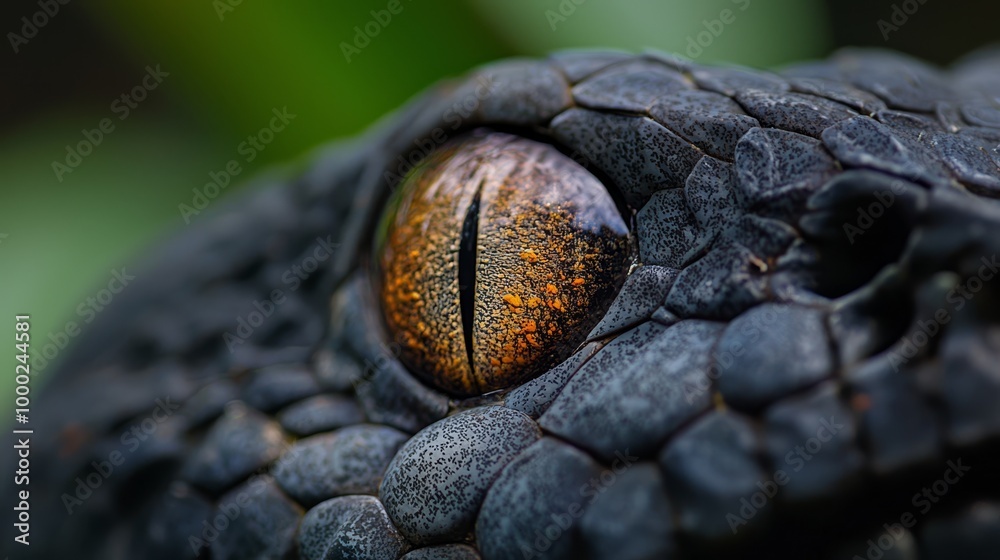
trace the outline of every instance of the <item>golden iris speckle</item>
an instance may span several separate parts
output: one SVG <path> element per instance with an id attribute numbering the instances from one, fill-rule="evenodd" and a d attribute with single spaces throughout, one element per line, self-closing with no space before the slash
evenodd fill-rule
<path id="1" fill-rule="evenodd" d="M 587 170 L 551 146 L 502 133 L 479 131 L 438 149 L 404 179 L 383 221 L 378 258 L 379 287 L 386 326 L 402 341 L 401 360 L 415 373 L 449 393 L 467 397 L 511 386 L 543 372 L 565 359 L 580 343 L 608 306 L 624 280 L 628 257 L 627 228 L 606 188 Z"/>

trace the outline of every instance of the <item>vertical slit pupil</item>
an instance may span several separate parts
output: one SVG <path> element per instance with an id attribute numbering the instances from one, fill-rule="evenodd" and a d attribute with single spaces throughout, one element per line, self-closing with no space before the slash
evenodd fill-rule
<path id="1" fill-rule="evenodd" d="M 474 367 L 473 358 L 473 322 L 474 318 L 477 254 L 477 246 L 479 211 L 482 183 L 480 183 L 464 218 L 458 257 L 458 274 L 461 316 L 468 362 L 470 369 Z M 477 378 L 472 371 L 472 379 Z"/>

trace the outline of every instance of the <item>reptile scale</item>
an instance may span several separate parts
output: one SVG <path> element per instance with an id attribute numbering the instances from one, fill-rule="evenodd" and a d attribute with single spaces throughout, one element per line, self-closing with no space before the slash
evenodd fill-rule
<path id="1" fill-rule="evenodd" d="M 430 89 L 359 137 L 324 148 L 302 174 L 265 180 L 213 208 L 134 265 L 137 279 L 70 348 L 40 395 L 32 454 L 32 557 L 86 559 L 528 559 L 786 558 L 985 559 L 1000 556 L 1000 74 L 1000 51 L 980 51 L 943 70 L 890 51 L 843 50 L 826 60 L 769 71 L 701 65 L 660 53 L 560 52 L 542 60 L 501 61 Z"/>

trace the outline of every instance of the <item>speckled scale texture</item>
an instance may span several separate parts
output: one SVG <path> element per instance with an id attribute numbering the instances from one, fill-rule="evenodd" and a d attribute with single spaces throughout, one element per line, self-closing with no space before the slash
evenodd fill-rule
<path id="1" fill-rule="evenodd" d="M 541 437 L 541 433 L 534 421 L 524 414 L 502 406 L 488 406 L 475 408 L 444 419 L 422 431 L 408 442 L 395 458 L 379 490 L 379 495 L 397 526 L 411 541 L 424 544 L 465 540 L 471 534 L 476 515 L 489 489 L 506 465 L 522 451 Z"/>
<path id="2" fill-rule="evenodd" d="M 795 65 L 774 73 L 736 67 L 708 67 L 661 53 L 562 52 L 543 60 L 501 61 L 431 90 L 361 137 L 320 150 L 314 164 L 298 177 L 266 176 L 243 196 L 221 202 L 134 267 L 137 279 L 70 348 L 39 399 L 32 465 L 32 557 L 111 558 L 484 558 L 871 558 L 878 546 L 886 559 L 995 558 L 1000 532 L 1000 414 L 1000 147 L 1000 51 L 986 51 L 944 69 L 886 51 L 844 50 L 826 60 Z M 422 382 L 398 362 L 399 345 L 380 323 L 368 268 L 372 220 L 380 213 L 401 161 L 468 129 L 494 126 L 552 142 L 604 180 L 634 218 L 636 262 L 610 310 L 595 320 L 588 341 L 557 366 L 518 387 L 458 401 Z M 288 298 L 247 337 L 236 322 L 276 288 Z M 331 258 L 293 290 L 281 278 L 320 247 L 333 247 Z M 77 486 L 113 455 L 124 458 L 95 490 Z"/>

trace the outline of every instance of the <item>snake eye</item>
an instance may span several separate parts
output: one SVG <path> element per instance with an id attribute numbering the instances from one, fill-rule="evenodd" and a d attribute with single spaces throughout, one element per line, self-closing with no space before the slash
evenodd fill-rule
<path id="1" fill-rule="evenodd" d="M 508 387 L 544 372 L 570 355 L 609 306 L 625 278 L 629 256 L 628 229 L 607 188 L 582 166 L 549 145 L 502 133 L 478 131 L 441 147 L 405 176 L 382 218 L 376 243 L 378 286 L 386 325 L 401 349 L 399 358 L 415 373 L 447 392 L 466 397 Z"/>

